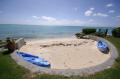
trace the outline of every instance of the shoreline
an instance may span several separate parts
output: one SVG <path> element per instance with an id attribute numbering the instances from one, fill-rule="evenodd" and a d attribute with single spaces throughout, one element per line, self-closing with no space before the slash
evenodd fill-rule
<path id="1" fill-rule="evenodd" d="M 74 36 L 66 37 L 62 37 L 56 38 L 58 37 L 52 38 L 46 38 L 40 39 L 36 38 L 32 39 L 25 39 L 24 38 L 25 42 L 29 42 L 42 41 L 50 41 L 59 40 L 63 40 L 67 39 L 65 40 L 71 39 L 75 39 L 77 38 L 73 35 Z"/>

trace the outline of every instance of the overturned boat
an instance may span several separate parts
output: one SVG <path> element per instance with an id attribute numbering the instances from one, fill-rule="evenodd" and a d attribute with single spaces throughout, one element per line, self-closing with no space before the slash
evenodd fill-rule
<path id="1" fill-rule="evenodd" d="M 107 43 L 106 43 L 103 41 L 98 41 L 97 46 L 100 51 L 104 51 L 103 52 L 108 50 L 108 48 Z"/>
<path id="2" fill-rule="evenodd" d="M 17 52 L 18 55 L 23 59 L 33 64 L 43 67 L 50 67 L 50 63 L 46 60 L 45 59 L 38 56 L 33 55 L 21 52 Z"/>

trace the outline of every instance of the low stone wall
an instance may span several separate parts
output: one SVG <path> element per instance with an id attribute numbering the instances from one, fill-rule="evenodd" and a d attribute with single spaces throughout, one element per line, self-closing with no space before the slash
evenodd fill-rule
<path id="1" fill-rule="evenodd" d="M 113 45 L 108 41 L 102 38 L 94 36 L 89 36 L 91 40 L 92 39 L 97 41 L 100 40 L 105 41 L 108 45 L 108 47 L 110 50 L 111 57 L 105 62 L 101 64 L 99 64 L 95 66 L 87 68 L 79 69 L 54 69 L 46 68 L 34 65 L 20 58 L 17 54 L 17 50 L 12 53 L 11 56 L 18 64 L 32 71 L 32 72 L 36 72 L 49 74 L 60 75 L 68 76 L 77 75 L 82 75 L 80 76 L 85 75 L 94 74 L 94 73 L 105 69 L 111 67 L 114 63 L 115 59 L 118 57 L 118 53 L 115 47 L 113 46 L 115 45 Z"/>
<path id="2" fill-rule="evenodd" d="M 15 41 L 16 47 L 16 49 L 20 49 L 24 44 L 25 46 L 25 42 L 23 38 L 21 38 Z"/>

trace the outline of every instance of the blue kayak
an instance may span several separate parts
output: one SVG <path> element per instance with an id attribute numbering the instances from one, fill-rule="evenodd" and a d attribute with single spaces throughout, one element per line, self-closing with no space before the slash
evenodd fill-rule
<path id="1" fill-rule="evenodd" d="M 38 56 L 36 56 L 24 53 L 21 52 L 17 52 L 18 55 L 23 59 L 33 64 L 44 67 L 50 67 L 50 63 L 46 60 L 45 59 Z"/>
<path id="2" fill-rule="evenodd" d="M 97 46 L 99 49 L 99 50 L 104 51 L 106 51 L 108 47 L 107 45 L 108 44 L 103 41 L 98 41 Z"/>

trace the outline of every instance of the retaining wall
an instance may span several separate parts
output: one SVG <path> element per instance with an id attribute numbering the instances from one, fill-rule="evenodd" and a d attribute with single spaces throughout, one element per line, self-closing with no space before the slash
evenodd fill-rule
<path id="1" fill-rule="evenodd" d="M 19 39 L 15 41 L 16 47 L 16 49 L 20 49 L 24 44 L 25 46 L 25 42 L 23 38 L 19 38 Z"/>
<path id="2" fill-rule="evenodd" d="M 115 60 L 118 56 L 118 53 L 115 47 L 113 46 L 115 45 L 113 45 L 108 41 L 102 38 L 94 36 L 89 36 L 89 38 L 97 41 L 100 40 L 105 41 L 108 45 L 108 47 L 110 50 L 111 57 L 105 62 L 103 63 L 92 67 L 80 69 L 54 69 L 46 68 L 34 65 L 20 58 L 17 54 L 17 50 L 12 53 L 11 56 L 18 64 L 32 71 L 32 72 L 36 72 L 49 74 L 60 75 L 68 76 L 77 75 L 82 75 L 80 76 L 85 75 L 94 74 L 94 73 L 105 69 L 112 66 L 114 64 Z"/>

